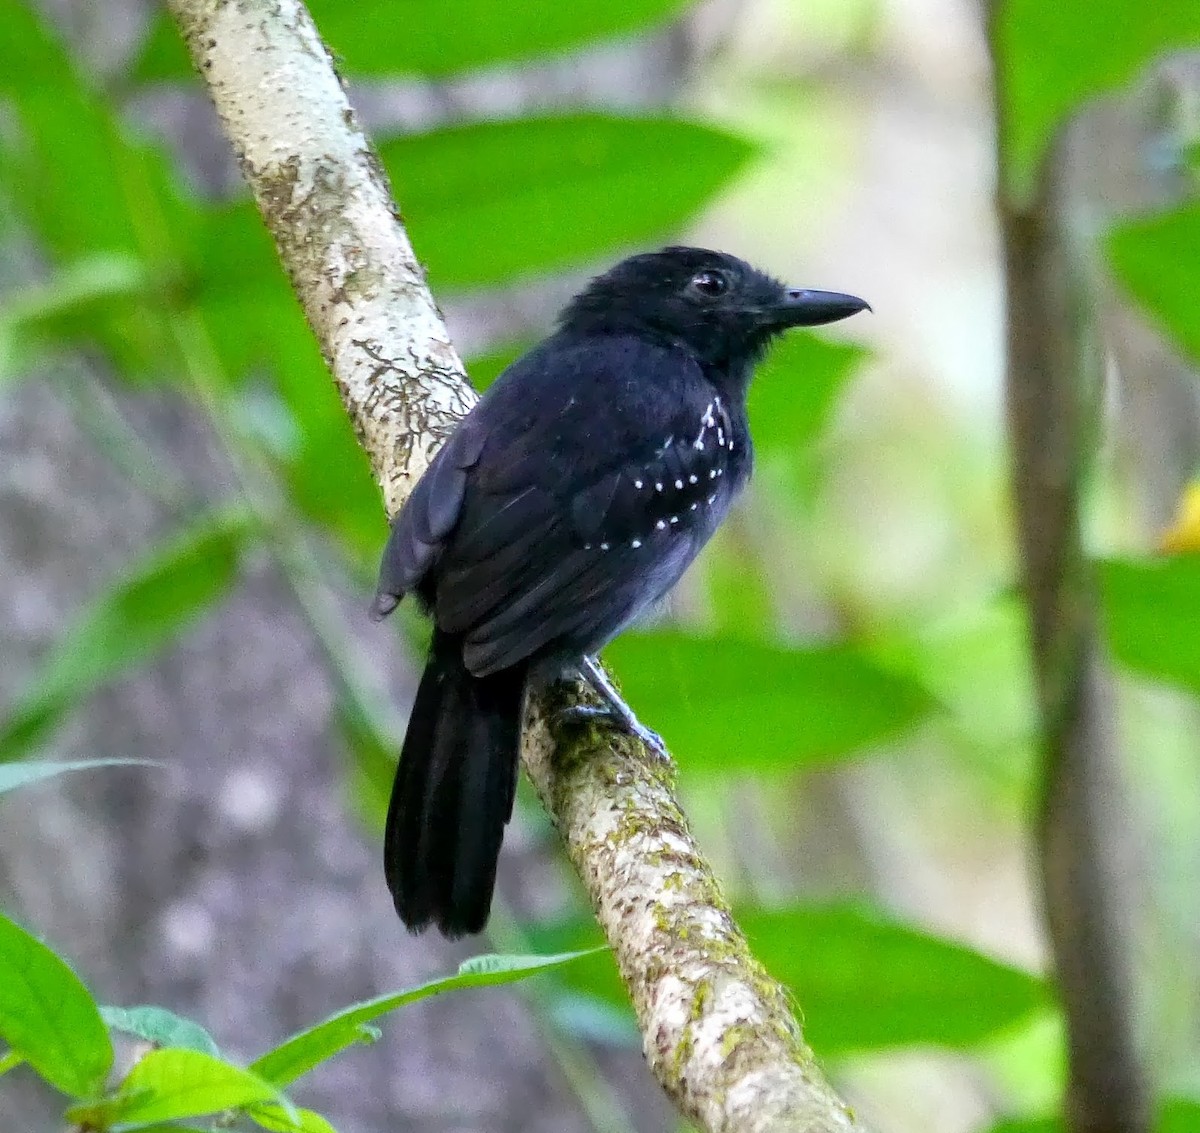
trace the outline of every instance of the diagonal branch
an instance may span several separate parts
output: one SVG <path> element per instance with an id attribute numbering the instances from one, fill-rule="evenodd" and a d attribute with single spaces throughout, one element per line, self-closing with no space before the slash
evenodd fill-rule
<path id="1" fill-rule="evenodd" d="M 475 401 L 393 204 L 385 175 L 357 121 L 311 19 L 299 0 L 170 0 L 170 6 L 213 100 L 382 489 L 389 513 L 394 513 L 438 446 Z M 523 762 L 581 875 L 634 1003 L 651 1068 L 681 1110 L 707 1130 L 842 1133 L 859 1127 L 816 1069 L 784 990 L 755 962 L 676 801 L 671 779 L 637 743 L 588 729 L 552 741 L 540 705 L 532 705 L 525 732 Z"/>

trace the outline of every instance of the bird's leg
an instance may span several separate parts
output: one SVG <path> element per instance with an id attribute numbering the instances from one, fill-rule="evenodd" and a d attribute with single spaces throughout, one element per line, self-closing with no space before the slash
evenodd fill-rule
<path id="1" fill-rule="evenodd" d="M 656 733 L 642 725 L 632 710 L 624 701 L 595 658 L 585 655 L 579 667 L 579 673 L 605 703 L 601 706 L 589 705 L 573 705 L 559 712 L 559 718 L 578 721 L 595 720 L 606 720 L 618 726 L 641 741 L 661 760 L 670 763 L 670 757 L 662 738 Z"/>

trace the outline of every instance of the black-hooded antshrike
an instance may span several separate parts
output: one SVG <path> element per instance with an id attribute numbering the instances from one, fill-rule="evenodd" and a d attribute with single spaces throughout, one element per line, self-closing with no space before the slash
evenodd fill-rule
<path id="1" fill-rule="evenodd" d="M 745 400 L 753 369 L 775 337 L 790 328 L 838 321 L 868 307 L 863 300 L 845 294 L 788 288 L 733 256 L 696 248 L 674 247 L 624 260 L 595 280 L 564 308 L 558 330 L 506 369 L 437 454 L 394 520 L 384 555 L 374 613 L 383 618 L 411 591 L 435 621 L 432 642 L 403 745 L 386 823 L 385 872 L 399 916 L 414 931 L 433 923 L 449 936 L 478 931 L 487 923 L 502 836 L 514 802 L 523 696 L 527 685 L 583 673 L 621 724 L 654 743 L 602 676 L 594 655 L 673 586 L 720 523 L 750 475 L 753 460 Z"/>

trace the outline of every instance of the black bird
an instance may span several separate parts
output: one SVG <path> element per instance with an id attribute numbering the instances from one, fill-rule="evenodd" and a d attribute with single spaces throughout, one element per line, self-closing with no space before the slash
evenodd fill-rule
<path id="1" fill-rule="evenodd" d="M 514 800 L 525 687 L 580 674 L 590 681 L 619 722 L 656 746 L 600 672 L 594 654 L 672 587 L 722 520 L 753 467 L 745 401 L 752 370 L 773 338 L 789 328 L 829 323 L 868 308 L 864 300 L 845 294 L 788 288 L 731 255 L 696 248 L 671 247 L 626 259 L 593 281 L 561 314 L 558 330 L 505 370 L 439 451 L 392 524 L 372 613 L 379 619 L 390 613 L 406 593 L 414 591 L 435 624 L 428 660 L 414 703 L 391 796 L 385 835 L 385 875 L 401 920 L 414 932 L 434 923 L 448 936 L 479 932 L 488 918 L 502 837 Z"/>

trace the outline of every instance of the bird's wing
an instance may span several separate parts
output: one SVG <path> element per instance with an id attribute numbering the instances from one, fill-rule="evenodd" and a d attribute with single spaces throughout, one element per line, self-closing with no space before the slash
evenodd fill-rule
<path id="1" fill-rule="evenodd" d="M 458 521 L 466 490 L 469 471 L 479 459 L 487 434 L 469 415 L 437 453 L 393 522 L 382 560 L 373 611 L 377 620 L 390 613 L 406 593 L 416 588 L 441 555 L 447 538 Z"/>
<path id="2" fill-rule="evenodd" d="M 434 607 L 438 623 L 445 631 L 465 633 L 464 658 L 478 676 L 507 667 L 557 644 L 586 642 L 593 649 L 613 636 L 648 605 L 662 596 L 675 582 L 719 522 L 735 487 L 731 470 L 735 441 L 728 419 L 715 397 L 712 404 L 682 405 L 668 423 L 668 432 L 638 457 L 606 469 L 560 491 L 530 485 L 500 498 L 477 496 L 472 482 L 463 516 L 440 565 Z"/>
<path id="3" fill-rule="evenodd" d="M 383 561 L 376 611 L 382 617 L 405 592 L 416 589 L 427 601 L 441 630 L 464 636 L 464 659 L 476 676 L 498 671 L 565 643 L 599 645 L 670 588 L 715 527 L 732 491 L 733 431 L 723 406 L 691 360 L 635 340 L 566 345 L 550 340 L 503 375 L 439 453 L 395 521 Z"/>

